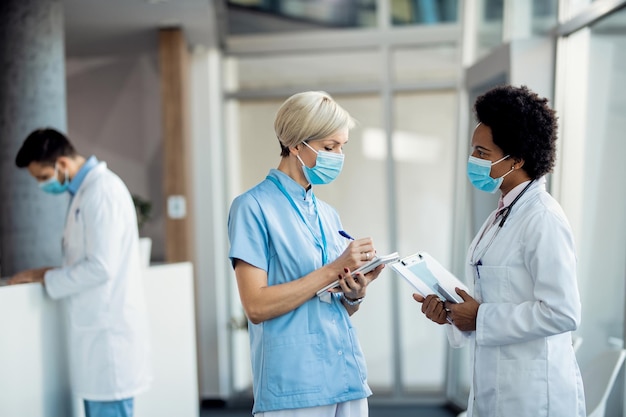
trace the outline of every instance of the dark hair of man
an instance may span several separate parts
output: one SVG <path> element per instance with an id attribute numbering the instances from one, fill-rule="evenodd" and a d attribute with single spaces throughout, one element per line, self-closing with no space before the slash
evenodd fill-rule
<path id="1" fill-rule="evenodd" d="M 523 168 L 533 180 L 552 171 L 556 158 L 557 118 L 554 110 L 548 106 L 548 100 L 539 96 L 525 86 L 517 87 L 506 85 L 495 87 L 477 98 L 474 107 L 477 120 L 490 128 L 494 143 L 503 150 L 504 154 L 516 158 L 524 158 Z"/>
<path id="2" fill-rule="evenodd" d="M 33 162 L 53 166 L 59 157 L 64 156 L 69 157 L 73 157 L 77 155 L 76 151 L 65 135 L 51 128 L 38 129 L 29 134 L 22 145 L 16 157 L 16 165 L 20 168 L 28 167 Z"/>

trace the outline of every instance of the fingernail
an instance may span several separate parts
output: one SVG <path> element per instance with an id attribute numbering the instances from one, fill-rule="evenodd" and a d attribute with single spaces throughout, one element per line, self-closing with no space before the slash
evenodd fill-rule
<path id="1" fill-rule="evenodd" d="M 345 268 L 344 266 L 344 272 L 347 273 L 349 272 L 348 268 Z"/>

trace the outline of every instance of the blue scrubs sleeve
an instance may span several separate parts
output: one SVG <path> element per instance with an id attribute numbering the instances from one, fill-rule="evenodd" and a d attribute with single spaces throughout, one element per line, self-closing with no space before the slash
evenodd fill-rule
<path id="1" fill-rule="evenodd" d="M 269 256 L 268 229 L 259 203 L 251 194 L 247 193 L 236 198 L 231 206 L 228 222 L 228 229 L 230 240 L 230 246 L 229 257 L 234 265 L 234 259 L 239 259 L 267 272 L 269 268 L 268 262 Z"/>

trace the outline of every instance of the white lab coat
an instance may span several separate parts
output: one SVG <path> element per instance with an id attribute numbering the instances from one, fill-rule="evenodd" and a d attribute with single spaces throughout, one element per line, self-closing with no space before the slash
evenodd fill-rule
<path id="1" fill-rule="evenodd" d="M 87 175 L 71 202 L 67 215 L 63 238 L 63 268 L 49 270 L 45 276 L 45 287 L 49 295 L 55 299 L 63 298 L 68 315 L 69 357 L 73 392 L 81 398 L 96 401 L 109 401 L 133 397 L 147 389 L 151 380 L 148 329 L 139 256 L 136 214 L 130 193 L 120 178 L 106 167 L 106 163 L 100 162 Z"/>
<path id="2" fill-rule="evenodd" d="M 540 179 L 527 190 L 514 206 L 506 222 L 483 256 L 478 276 L 470 263 L 475 248 L 478 255 L 498 228 L 493 227 L 479 240 L 483 230 L 493 222 L 495 211 L 489 217 L 470 246 L 467 259 L 466 282 L 474 285 L 474 296 L 481 304 L 478 311 L 476 330 L 470 334 L 473 377 L 468 405 L 468 417 L 549 417 L 570 417 L 585 416 L 585 402 L 581 376 L 572 346 L 571 332 L 578 327 L 581 317 L 581 304 L 577 285 L 575 248 L 570 227 L 561 207 L 545 190 L 545 179 Z M 453 332 L 449 332 L 451 344 L 460 341 L 458 329 L 449 326 Z"/>

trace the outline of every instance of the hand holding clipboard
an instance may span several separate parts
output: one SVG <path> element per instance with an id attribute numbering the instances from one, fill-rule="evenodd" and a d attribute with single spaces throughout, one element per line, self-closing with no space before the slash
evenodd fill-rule
<path id="1" fill-rule="evenodd" d="M 416 289 L 418 293 L 425 297 L 430 294 L 435 294 L 443 301 L 448 301 L 452 303 L 463 303 L 462 298 L 456 293 L 455 288 L 460 288 L 466 291 L 469 291 L 466 285 L 464 284 L 449 271 L 442 266 L 438 261 L 426 252 L 419 252 L 401 259 L 397 262 L 391 264 L 391 267 Z"/>

